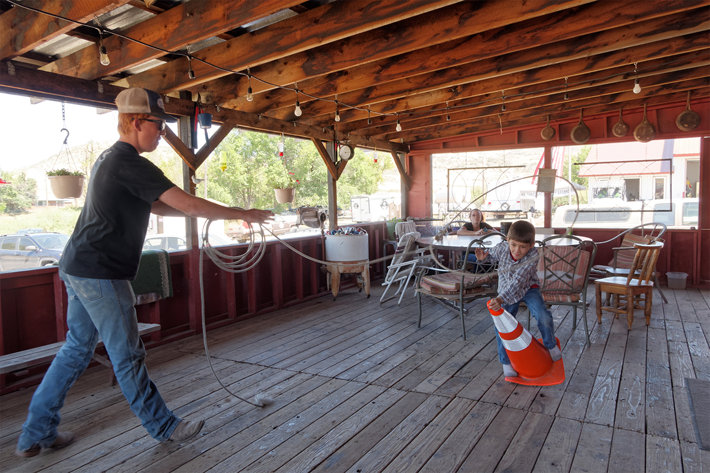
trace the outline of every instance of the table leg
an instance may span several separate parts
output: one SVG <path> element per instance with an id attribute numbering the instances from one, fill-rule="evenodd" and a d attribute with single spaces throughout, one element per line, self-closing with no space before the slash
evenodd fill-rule
<path id="1" fill-rule="evenodd" d="M 369 268 L 369 264 L 365 264 L 362 273 L 363 280 L 365 291 L 366 294 L 369 299 L 370 296 L 370 279 Z"/>
<path id="2" fill-rule="evenodd" d="M 337 266 L 330 268 L 331 280 L 331 288 L 334 301 L 337 296 L 339 291 L 340 278 L 340 274 L 339 270 Z"/>

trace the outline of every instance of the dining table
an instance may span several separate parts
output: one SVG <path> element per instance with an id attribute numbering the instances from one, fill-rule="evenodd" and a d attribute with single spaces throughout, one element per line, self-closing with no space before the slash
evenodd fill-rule
<path id="1" fill-rule="evenodd" d="M 435 236 L 420 237 L 415 241 L 420 247 L 429 248 L 434 250 L 449 251 L 449 261 L 453 261 L 455 265 L 466 250 L 471 242 L 479 240 L 486 235 L 464 235 L 451 234 L 444 235 L 439 238 Z M 504 240 L 504 235 L 496 233 L 489 236 L 484 240 L 481 241 L 481 246 L 471 245 L 471 252 L 477 247 L 490 249 L 499 243 Z"/>

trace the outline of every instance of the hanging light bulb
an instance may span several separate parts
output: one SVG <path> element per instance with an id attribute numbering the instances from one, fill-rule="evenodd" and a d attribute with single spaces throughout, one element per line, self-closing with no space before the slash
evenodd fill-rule
<path id="1" fill-rule="evenodd" d="M 400 132 L 402 131 L 402 127 L 399 118 L 397 118 L 395 130 L 398 132 Z"/>
<path id="2" fill-rule="evenodd" d="M 634 85 L 632 91 L 635 94 L 639 94 L 641 91 L 642 90 L 640 85 L 639 82 L 638 78 L 637 77 L 634 81 Z"/>
<path id="3" fill-rule="evenodd" d="M 294 114 L 297 118 L 298 117 L 302 116 L 302 110 L 300 106 L 300 104 L 298 100 L 296 100 L 296 103 L 294 111 Z"/>
<path id="4" fill-rule="evenodd" d="M 192 80 L 193 79 L 195 79 L 195 74 L 192 68 L 191 61 L 191 56 L 188 55 L 187 57 L 188 63 L 188 78 Z"/>
<path id="5" fill-rule="evenodd" d="M 102 66 L 106 66 L 110 65 L 110 59 L 107 52 L 107 48 L 104 46 L 103 41 L 103 37 L 101 33 L 100 32 L 99 45 L 99 55 L 100 63 Z"/>
<path id="6" fill-rule="evenodd" d="M 336 109 L 334 119 L 335 122 L 340 122 L 341 118 L 339 112 L 338 103 L 336 100 Z"/>
<path id="7" fill-rule="evenodd" d="M 569 99 L 567 91 L 568 82 L 568 78 L 566 76 L 564 79 L 565 82 L 564 87 L 565 87 L 564 100 L 568 100 Z"/>
<path id="8" fill-rule="evenodd" d="M 247 76 L 248 78 L 248 87 L 246 97 L 247 102 L 251 102 L 254 100 L 251 79 L 251 75 L 248 70 Z"/>
<path id="9" fill-rule="evenodd" d="M 296 101 L 294 110 L 294 114 L 297 118 L 298 117 L 302 116 L 302 109 L 301 109 L 299 100 L 298 95 L 298 91 L 297 84 L 295 90 L 296 96 Z"/>

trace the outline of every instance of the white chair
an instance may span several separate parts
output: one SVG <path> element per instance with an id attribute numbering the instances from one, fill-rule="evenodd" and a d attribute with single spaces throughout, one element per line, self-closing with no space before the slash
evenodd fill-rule
<path id="1" fill-rule="evenodd" d="M 423 255 L 423 251 L 417 248 L 416 240 L 421 235 L 415 231 L 402 234 L 398 241 L 396 250 L 391 263 L 388 267 L 384 282 L 382 284 L 385 288 L 380 299 L 380 304 L 395 297 L 399 294 L 398 304 L 400 304 L 409 283 L 413 278 L 415 271 L 419 268 L 424 270 L 425 266 L 421 265 L 425 260 Z M 386 298 L 391 286 L 396 283 L 399 283 L 396 291 L 393 296 Z"/>

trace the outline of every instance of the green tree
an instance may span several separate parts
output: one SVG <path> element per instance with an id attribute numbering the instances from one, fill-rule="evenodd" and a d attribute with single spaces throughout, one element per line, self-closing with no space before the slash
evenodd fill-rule
<path id="1" fill-rule="evenodd" d="M 11 184 L 6 184 L 0 185 L 0 209 L 2 213 L 13 214 L 19 214 L 27 212 L 32 208 L 36 198 L 36 194 L 37 184 L 35 180 L 27 177 L 24 172 L 14 175 L 7 173 L 3 173 L 1 178 Z"/>
<path id="2" fill-rule="evenodd" d="M 295 206 L 327 206 L 328 200 L 327 181 L 328 171 L 319 153 L 310 141 L 287 137 L 283 139 L 283 156 L 279 155 L 280 136 L 248 131 L 232 131 L 203 165 L 207 167 L 208 197 L 232 206 L 248 208 L 270 208 L 280 211 L 287 209 L 289 205 L 276 203 L 273 189 L 282 185 L 287 179 L 297 180 Z M 375 192 L 382 179 L 382 171 L 387 165 L 384 158 L 375 163 L 358 149 L 354 158 L 349 161 L 345 170 L 338 182 L 338 198 L 349 205 L 351 195 Z M 198 170 L 198 178 L 204 175 L 204 170 Z M 198 188 L 197 195 L 203 195 Z M 389 167 L 393 166 L 390 159 Z"/>

